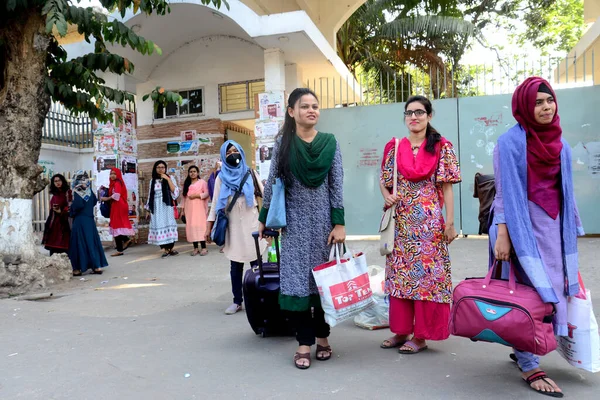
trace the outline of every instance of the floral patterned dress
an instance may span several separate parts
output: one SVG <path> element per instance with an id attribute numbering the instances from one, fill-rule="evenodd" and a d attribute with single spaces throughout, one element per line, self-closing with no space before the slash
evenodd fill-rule
<path id="1" fill-rule="evenodd" d="M 452 286 L 451 275 L 451 267 L 447 244 L 443 235 L 445 228 L 441 199 L 443 198 L 442 183 L 461 183 L 459 164 L 453 146 L 449 141 L 440 148 L 440 158 L 436 172 L 428 179 L 417 182 L 408 181 L 398 170 L 398 191 L 399 201 L 396 206 L 394 251 L 386 258 L 386 273 L 385 292 L 396 298 L 444 303 L 451 303 Z M 393 185 L 393 172 L 395 152 L 393 148 L 387 155 L 379 178 L 384 186 L 391 189 Z"/>

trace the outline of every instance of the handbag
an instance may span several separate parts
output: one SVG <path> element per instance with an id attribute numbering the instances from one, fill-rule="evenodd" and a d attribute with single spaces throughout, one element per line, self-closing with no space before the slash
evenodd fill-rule
<path id="1" fill-rule="evenodd" d="M 325 314 L 325 321 L 332 327 L 345 320 L 351 318 L 374 305 L 366 260 L 364 253 L 352 254 L 351 252 L 342 258 L 340 249 L 341 245 L 333 245 L 330 254 L 330 262 L 315 267 L 312 271 L 318 290 L 322 307 Z"/>
<path id="2" fill-rule="evenodd" d="M 580 291 L 578 295 L 568 298 L 567 312 L 568 336 L 562 336 L 558 337 L 558 346 L 557 351 L 568 363 L 577 368 L 583 369 L 593 373 L 600 372 L 600 340 L 598 324 L 593 311 L 590 291 L 585 289 L 581 276 L 579 276 Z"/>
<path id="3" fill-rule="evenodd" d="M 395 219 L 396 205 L 390 207 L 385 210 L 381 220 L 379 229 L 380 237 L 380 254 L 383 256 L 391 254 L 394 248 L 395 234 Z M 395 140 L 394 167 L 393 170 L 393 192 L 394 196 L 397 192 L 397 155 L 399 142 L 397 138 Z"/>
<path id="4" fill-rule="evenodd" d="M 99 206 L 102 217 L 107 218 L 105 219 L 110 219 L 111 202 L 106 202 L 102 201 Z M 108 197 L 109 191 L 110 190 L 104 187 L 99 188 L 99 196 L 102 197 Z"/>
<path id="5" fill-rule="evenodd" d="M 247 174 L 243 178 L 238 189 L 235 193 L 229 205 L 226 210 L 218 210 L 216 216 L 216 220 L 212 229 L 211 234 L 211 240 L 218 246 L 224 246 L 226 237 L 226 233 L 228 226 L 228 215 L 231 211 L 235 203 L 238 199 L 242 193 L 242 189 L 252 170 L 248 170 Z"/>
<path id="6" fill-rule="evenodd" d="M 516 282 L 516 269 L 511 261 L 510 265 L 509 280 L 492 279 L 493 272 L 501 270 L 501 262 L 497 262 L 489 271 L 485 278 L 468 278 L 458 284 L 453 293 L 453 305 L 449 327 L 450 333 L 456 336 L 466 337 L 474 341 L 482 341 L 498 343 L 538 355 L 545 355 L 557 348 L 557 342 L 555 338 L 552 321 L 556 311 L 553 303 L 544 303 L 534 287 Z"/>
<path id="7" fill-rule="evenodd" d="M 272 196 L 266 221 L 266 227 L 270 229 L 277 230 L 287 226 L 286 218 L 285 199 L 285 187 L 283 182 L 280 178 L 276 178 L 275 182 L 272 186 Z"/>
<path id="8" fill-rule="evenodd" d="M 179 213 L 176 200 L 173 200 L 173 204 L 174 216 L 175 220 L 179 219 Z"/>

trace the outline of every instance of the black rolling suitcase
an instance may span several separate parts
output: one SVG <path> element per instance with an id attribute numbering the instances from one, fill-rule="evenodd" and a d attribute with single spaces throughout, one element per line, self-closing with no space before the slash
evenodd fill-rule
<path id="1" fill-rule="evenodd" d="M 277 259 L 277 263 L 263 263 L 260 252 L 258 236 L 257 232 L 253 233 L 257 254 L 258 265 L 245 272 L 243 283 L 243 294 L 247 318 L 252 329 L 263 337 L 270 336 L 285 336 L 295 334 L 290 324 L 284 313 L 279 307 L 280 280 L 279 269 L 280 256 L 278 239 L 279 233 L 275 231 L 266 230 L 263 234 L 265 236 L 273 237 L 275 241 Z"/>

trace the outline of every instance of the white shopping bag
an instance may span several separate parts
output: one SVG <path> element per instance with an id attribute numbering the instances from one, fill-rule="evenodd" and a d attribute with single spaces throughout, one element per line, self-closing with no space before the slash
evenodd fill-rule
<path id="1" fill-rule="evenodd" d="M 350 318 L 373 305 L 373 301 L 365 255 L 360 253 L 341 258 L 341 252 L 339 246 L 333 245 L 330 257 L 332 261 L 315 267 L 312 272 L 319 291 L 322 307 L 325 313 L 325 320 L 332 327 L 345 320 Z"/>
<path id="2" fill-rule="evenodd" d="M 557 337 L 558 345 L 557 350 L 562 357 L 575 367 L 595 373 L 600 371 L 600 339 L 598 325 L 593 310 L 590 291 L 585 289 L 580 277 L 580 285 L 582 289 L 579 295 L 569 298 L 567 317 L 569 332 L 568 337 Z"/>
<path id="3" fill-rule="evenodd" d="M 364 310 L 354 317 L 354 324 L 362 328 L 372 330 L 383 329 L 389 327 L 389 297 L 384 293 L 385 273 L 385 268 L 375 265 L 368 266 L 370 281 L 370 286 L 373 293 L 374 306 L 368 309 Z"/>

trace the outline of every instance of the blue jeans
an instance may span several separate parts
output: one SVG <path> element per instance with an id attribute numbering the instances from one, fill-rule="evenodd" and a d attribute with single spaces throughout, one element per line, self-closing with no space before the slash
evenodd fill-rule
<path id="1" fill-rule="evenodd" d="M 519 366 L 523 372 L 528 372 L 533 370 L 539 367 L 539 357 L 529 352 L 523 352 L 513 349 L 514 353 L 517 357 Z"/>
<path id="2" fill-rule="evenodd" d="M 230 261 L 231 265 L 230 273 L 232 288 L 233 298 L 233 302 L 238 305 L 241 305 L 243 301 L 243 293 L 242 289 L 243 283 L 243 271 L 244 263 L 234 261 Z M 257 265 L 257 260 L 250 262 L 250 264 L 252 267 Z"/>

